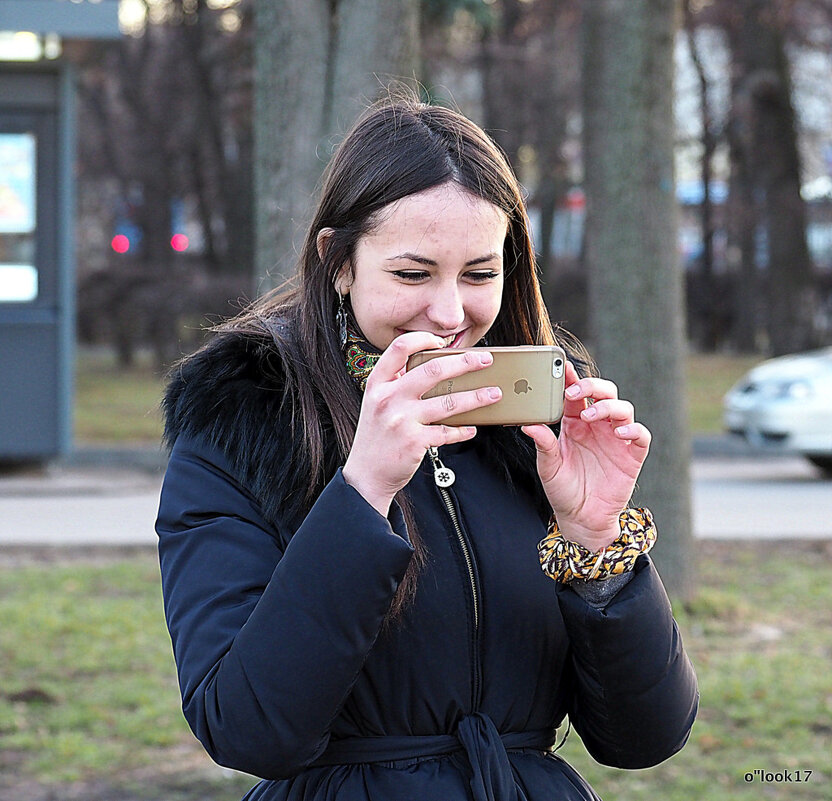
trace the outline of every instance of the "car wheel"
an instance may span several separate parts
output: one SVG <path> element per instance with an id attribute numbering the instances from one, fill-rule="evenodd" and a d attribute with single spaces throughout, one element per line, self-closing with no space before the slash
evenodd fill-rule
<path id="1" fill-rule="evenodd" d="M 820 468 L 826 477 L 832 478 L 832 456 L 807 455 L 806 457 L 811 463 Z"/>

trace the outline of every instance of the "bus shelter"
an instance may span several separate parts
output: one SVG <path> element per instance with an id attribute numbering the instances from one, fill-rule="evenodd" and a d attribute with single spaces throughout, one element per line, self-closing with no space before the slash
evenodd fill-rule
<path id="1" fill-rule="evenodd" d="M 114 38 L 118 36 L 118 0 L 71 2 L 64 0 L 1 0 L 0 5 L 0 462 L 42 460 L 71 451 L 74 344 L 74 185 L 73 181 L 74 137 L 74 90 L 72 66 L 60 60 L 61 38 Z"/>

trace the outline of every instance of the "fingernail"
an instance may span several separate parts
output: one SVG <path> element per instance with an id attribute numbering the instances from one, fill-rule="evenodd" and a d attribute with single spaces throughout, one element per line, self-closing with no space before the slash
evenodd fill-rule
<path id="1" fill-rule="evenodd" d="M 480 354 L 480 360 L 481 364 L 486 365 L 491 364 L 493 360 L 492 354 L 489 352 Z"/>
<path id="2" fill-rule="evenodd" d="M 615 431 L 617 435 L 624 437 L 628 436 L 631 432 L 629 425 L 624 425 L 616 428 Z"/>
<path id="3" fill-rule="evenodd" d="M 577 398 L 580 393 L 580 387 L 577 385 L 573 385 L 565 390 L 565 394 L 568 398 L 573 399 Z"/>
<path id="4" fill-rule="evenodd" d="M 591 406 L 581 412 L 581 417 L 586 420 L 592 420 L 597 418 L 598 414 L 597 410 L 592 406 Z"/>
<path id="5" fill-rule="evenodd" d="M 501 396 L 501 390 L 497 387 L 488 387 L 488 393 L 489 397 L 493 399 L 499 399 Z"/>

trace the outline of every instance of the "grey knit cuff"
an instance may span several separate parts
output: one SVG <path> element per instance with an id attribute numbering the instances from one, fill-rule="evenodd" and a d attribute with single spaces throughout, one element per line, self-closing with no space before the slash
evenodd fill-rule
<path id="1" fill-rule="evenodd" d="M 574 579 L 568 585 L 588 604 L 595 608 L 603 608 L 632 578 L 634 574 L 631 570 L 620 575 L 616 575 L 604 580 L 594 580 Z"/>

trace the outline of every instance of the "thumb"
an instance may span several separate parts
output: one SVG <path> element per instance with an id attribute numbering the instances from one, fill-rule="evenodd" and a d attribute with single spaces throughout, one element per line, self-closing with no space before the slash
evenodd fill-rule
<path id="1" fill-rule="evenodd" d="M 538 471 L 543 480 L 550 478 L 557 472 L 561 465 L 562 461 L 558 440 L 550 427 L 542 424 L 521 426 L 521 431 L 534 441 L 537 451 Z"/>

